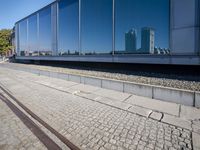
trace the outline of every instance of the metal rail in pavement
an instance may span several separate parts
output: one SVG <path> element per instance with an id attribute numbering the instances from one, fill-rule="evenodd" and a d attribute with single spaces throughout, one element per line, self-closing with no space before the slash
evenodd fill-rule
<path id="1" fill-rule="evenodd" d="M 47 134 L 42 131 L 38 125 L 37 125 L 24 113 L 16 106 L 2 93 L 0 93 L 0 100 L 7 104 L 7 105 L 20 119 L 31 131 L 46 147 L 47 149 L 52 150 L 59 150 L 61 149 Z M 33 118 L 36 120 L 53 134 L 68 147 L 72 150 L 81 150 L 61 134 L 44 121 L 23 104 L 15 97 L 5 88 L 0 84 L 0 89 L 9 97 L 14 101 L 27 113 Z"/>

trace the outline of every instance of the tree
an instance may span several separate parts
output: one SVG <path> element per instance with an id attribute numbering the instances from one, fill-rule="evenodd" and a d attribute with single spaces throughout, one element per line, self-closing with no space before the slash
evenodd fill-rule
<path id="1" fill-rule="evenodd" d="M 11 39 L 11 30 L 9 29 L 3 29 L 1 30 L 0 31 L 0 55 L 4 55 L 8 50 L 12 49 L 11 42 L 10 43 Z"/>

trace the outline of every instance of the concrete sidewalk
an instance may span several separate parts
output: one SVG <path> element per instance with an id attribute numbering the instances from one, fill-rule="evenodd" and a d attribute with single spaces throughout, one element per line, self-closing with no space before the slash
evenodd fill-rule
<path id="1" fill-rule="evenodd" d="M 173 103 L 165 102 L 145 97 L 137 96 L 132 94 L 105 89 L 98 87 L 89 85 L 85 85 L 77 83 L 54 78 L 45 77 L 32 74 L 21 71 L 17 71 L 10 69 L 1 68 L 0 73 L 0 82 L 6 86 L 9 90 L 19 98 L 23 100 L 30 107 L 35 105 L 39 107 L 34 109 L 37 112 L 47 111 L 47 112 L 43 114 L 48 114 L 48 107 L 49 108 L 54 111 L 52 103 L 49 99 L 55 98 L 56 99 L 60 99 L 59 96 L 63 95 L 62 99 L 64 105 L 69 105 L 63 101 L 68 96 L 75 101 L 70 101 L 70 103 L 81 103 L 80 107 L 85 104 L 86 105 L 89 103 L 93 104 L 98 105 L 97 110 L 99 110 L 100 104 L 103 109 L 105 107 L 111 110 L 120 111 L 126 112 L 143 118 L 143 117 L 156 123 L 160 123 L 166 126 L 172 126 L 183 131 L 187 131 L 183 134 L 179 134 L 187 137 L 192 140 L 193 144 L 193 149 L 200 149 L 200 109 L 196 108 Z M 47 108 L 42 111 L 42 103 L 40 107 L 36 102 L 38 98 L 40 99 L 49 98 L 46 102 L 48 102 Z M 118 138 L 113 141 L 111 140 L 110 144 L 104 145 L 104 149 L 109 149 L 109 146 L 114 145 Z M 28 95 L 23 97 L 21 93 L 29 93 L 33 97 L 29 97 L 32 101 L 28 102 L 27 98 Z M 76 143 L 84 148 L 84 144 Z M 54 93 L 56 94 L 52 96 L 48 91 Z M 53 101 L 56 107 L 60 102 L 57 104 Z M 44 91 L 40 94 L 39 90 Z M 191 136 L 186 133 L 192 133 Z M 54 119 L 51 116 L 50 120 Z M 74 105 L 75 108 L 79 106 Z M 16 76 L 12 76 L 13 73 Z M 171 138 L 168 140 L 171 141 Z M 45 104 L 45 100 L 43 104 Z M 60 105 L 57 107 L 61 107 Z"/>

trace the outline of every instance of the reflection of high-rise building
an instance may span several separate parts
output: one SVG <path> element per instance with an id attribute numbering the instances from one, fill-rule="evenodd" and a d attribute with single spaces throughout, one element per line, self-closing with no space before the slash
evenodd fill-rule
<path id="1" fill-rule="evenodd" d="M 137 33 L 136 29 L 133 29 L 129 30 L 129 32 L 125 33 L 125 50 L 128 51 L 136 51 L 137 47 Z"/>
<path id="2" fill-rule="evenodd" d="M 143 52 L 153 54 L 154 52 L 155 37 L 155 33 L 154 29 L 148 27 L 144 27 L 143 29 L 142 27 L 141 36 L 141 49 Z"/>

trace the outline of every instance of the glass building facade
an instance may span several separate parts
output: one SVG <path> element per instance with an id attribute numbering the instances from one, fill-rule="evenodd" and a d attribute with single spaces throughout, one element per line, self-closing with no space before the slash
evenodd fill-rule
<path id="1" fill-rule="evenodd" d="M 71 55 L 115 55 L 134 54 L 165 55 L 170 54 L 169 44 L 170 12 L 170 0 L 59 0 L 42 9 L 16 23 L 15 27 L 16 39 L 16 50 L 18 56 L 58 56 L 63 57 Z"/>

